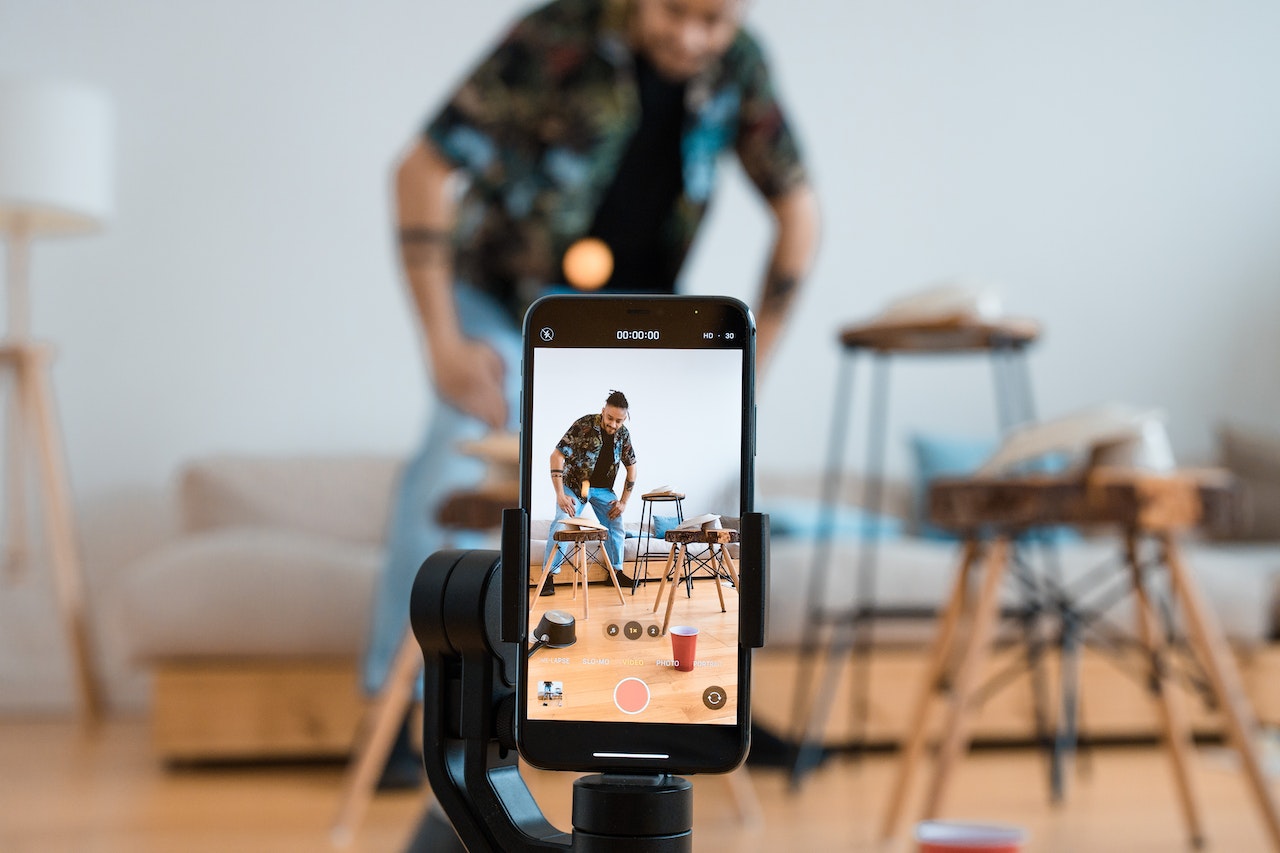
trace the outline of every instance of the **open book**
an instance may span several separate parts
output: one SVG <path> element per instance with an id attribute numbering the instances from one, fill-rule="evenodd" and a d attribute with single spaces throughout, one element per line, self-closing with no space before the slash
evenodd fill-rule
<path id="1" fill-rule="evenodd" d="M 576 527 L 580 529 L 595 529 L 600 530 L 605 529 L 605 525 L 600 522 L 596 519 L 585 516 L 572 516 L 561 519 L 561 522 L 568 527 Z"/>
<path id="2" fill-rule="evenodd" d="M 956 279 L 936 284 L 923 290 L 900 297 L 890 302 L 871 322 L 879 324 L 894 325 L 928 322 L 995 320 L 1003 313 L 1002 301 L 994 289 L 979 283 L 962 279 Z"/>
<path id="3" fill-rule="evenodd" d="M 721 516 L 717 514 L 703 514 L 686 520 L 672 528 L 676 530 L 699 530 L 703 529 L 704 525 L 712 525 L 719 520 Z"/>

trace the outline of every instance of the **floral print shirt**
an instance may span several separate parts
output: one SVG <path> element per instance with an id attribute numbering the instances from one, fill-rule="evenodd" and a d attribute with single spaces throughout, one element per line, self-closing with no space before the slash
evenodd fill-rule
<path id="1" fill-rule="evenodd" d="M 561 265 L 565 249 L 587 233 L 641 116 L 632 55 L 624 37 L 630 9 L 628 0 L 554 0 L 524 17 L 471 73 L 423 132 L 446 158 L 469 175 L 470 183 L 460 202 L 453 236 L 456 277 L 497 298 L 519 323 L 528 307 L 548 286 L 562 281 Z M 733 149 L 749 178 L 766 199 L 779 196 L 806 182 L 797 143 L 778 103 L 762 50 L 747 32 L 740 30 L 724 56 L 686 86 L 686 113 L 681 142 L 683 189 L 662 232 L 675 258 L 685 258 L 711 198 L 719 154 Z"/>
<path id="2" fill-rule="evenodd" d="M 557 449 L 565 458 L 564 483 L 569 492 L 581 496 L 583 483 L 589 482 L 604 442 L 601 414 L 597 414 L 580 417 L 568 429 L 557 445 Z M 636 458 L 629 431 L 624 425 L 614 434 L 613 449 L 613 461 L 606 479 L 615 480 L 619 464 L 625 467 L 636 464 Z"/>

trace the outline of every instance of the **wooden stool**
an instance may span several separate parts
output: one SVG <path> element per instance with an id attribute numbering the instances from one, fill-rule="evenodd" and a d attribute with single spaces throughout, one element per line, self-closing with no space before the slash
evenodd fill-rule
<path id="1" fill-rule="evenodd" d="M 553 534 L 553 540 L 558 543 L 572 543 L 572 548 L 561 563 L 569 562 L 574 568 L 573 585 L 573 597 L 576 601 L 579 580 L 581 580 L 583 592 L 583 620 L 589 619 L 589 604 L 587 574 L 587 543 L 600 543 L 599 552 L 604 561 L 606 571 L 618 594 L 620 605 L 625 605 L 620 585 L 604 544 L 608 538 L 608 531 L 603 529 L 562 529 Z M 560 551 L 559 546 L 554 546 L 543 565 L 542 576 L 530 604 L 540 595 L 545 584 L 553 576 L 550 570 L 552 562 Z"/>
<path id="2" fill-rule="evenodd" d="M 330 832 L 331 843 L 341 848 L 349 845 L 367 809 L 399 728 L 413 701 L 414 686 L 422 667 L 421 653 L 410 627 L 397 650 L 384 685 L 373 701 L 361 723 L 356 745 L 345 775 L 338 813 Z M 456 530 L 493 530 L 501 527 L 503 509 L 518 505 L 518 490 L 513 487 L 455 493 L 444 502 L 436 515 L 442 526 Z"/>
<path id="3" fill-rule="evenodd" d="M 738 531 L 723 529 L 708 529 L 704 530 L 669 530 L 665 535 L 665 540 L 673 544 L 663 572 L 653 610 L 658 611 L 665 590 L 668 596 L 661 634 L 666 635 L 670 620 L 677 586 L 690 582 L 696 559 L 689 554 L 690 544 L 707 544 L 708 555 L 704 563 L 711 567 L 722 613 L 726 610 L 720 578 L 724 576 L 731 580 L 735 588 L 739 587 L 736 565 L 728 552 L 728 544 L 739 541 Z M 676 579 L 682 565 L 687 565 L 682 578 Z M 670 577 L 672 585 L 666 586 Z"/>
<path id="4" fill-rule="evenodd" d="M 930 516 L 936 524 L 963 532 L 966 538 L 962 559 L 934 641 L 882 826 L 882 837 L 889 838 L 896 829 L 912 774 L 923 753 L 930 699 L 941 684 L 950 685 L 950 701 L 934 773 L 930 777 L 922 817 L 937 817 L 953 766 L 968 745 L 968 715 L 998 616 L 998 592 L 1009 562 L 1011 536 L 1029 527 L 1045 525 L 1107 525 L 1120 528 L 1129 579 L 1135 595 L 1138 636 L 1151 662 L 1151 682 L 1190 840 L 1199 847 L 1204 833 L 1187 766 L 1192 744 L 1190 727 L 1171 684 L 1165 661 L 1167 646 L 1143 577 L 1145 569 L 1162 567 L 1169 573 L 1173 602 L 1181 607 L 1191 651 L 1199 659 L 1230 739 L 1241 759 L 1246 778 L 1274 846 L 1280 850 L 1280 815 L 1270 794 L 1253 738 L 1256 725 L 1234 659 L 1212 610 L 1207 606 L 1178 549 L 1177 534 L 1230 510 L 1231 479 L 1219 472 L 1186 472 L 1166 476 L 1098 468 L 1084 479 L 1038 476 L 1013 480 L 949 479 L 935 481 L 930 490 Z M 1142 538 L 1154 539 L 1161 558 L 1156 566 L 1143 566 L 1137 557 Z M 976 602 L 968 594 L 970 582 L 983 575 Z M 950 672 L 953 646 L 960 649 L 959 664 Z M 984 531 L 993 537 L 988 543 L 979 542 Z M 968 621 L 967 637 L 958 629 Z"/>

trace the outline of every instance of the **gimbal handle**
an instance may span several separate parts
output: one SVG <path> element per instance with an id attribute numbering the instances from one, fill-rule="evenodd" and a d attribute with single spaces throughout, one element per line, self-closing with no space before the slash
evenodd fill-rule
<path id="1" fill-rule="evenodd" d="M 546 820 L 519 773 L 514 732 L 517 662 L 527 625 L 526 590 L 520 588 L 520 571 L 505 572 L 508 607 L 503 608 L 503 561 L 512 567 L 527 559 L 524 510 L 504 511 L 503 550 L 440 551 L 429 556 L 418 571 L 410 598 L 411 625 L 424 657 L 423 753 L 427 775 L 434 794 L 469 853 L 689 853 L 692 849 L 692 787 L 686 779 L 664 774 L 596 774 L 574 782 L 573 835 L 560 832 Z M 765 618 L 763 589 L 745 589 L 747 584 L 763 584 L 767 553 L 767 519 L 755 512 L 743 515 L 743 549 L 752 551 L 762 570 L 742 576 L 744 600 L 761 602 L 759 608 L 746 608 L 740 628 L 744 646 L 763 645 Z"/>
<path id="2" fill-rule="evenodd" d="M 438 551 L 419 570 L 411 598 L 411 623 L 424 656 L 424 761 L 432 790 L 469 853 L 533 853 L 537 851 L 595 853 L 689 853 L 692 849 L 692 789 L 686 780 L 670 776 L 594 775 L 574 782 L 573 836 L 562 833 L 546 821 L 519 773 L 512 729 L 515 707 L 514 683 L 517 645 L 500 642 L 500 553 L 495 551 Z"/>

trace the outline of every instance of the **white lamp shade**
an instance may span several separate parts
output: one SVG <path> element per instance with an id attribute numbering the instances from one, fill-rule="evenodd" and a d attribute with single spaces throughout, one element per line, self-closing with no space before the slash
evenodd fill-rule
<path id="1" fill-rule="evenodd" d="M 0 229 L 11 230 L 18 228 L 38 233 L 75 233 L 96 230 L 113 211 L 113 116 L 110 102 L 104 94 L 91 89 L 61 83 L 0 81 Z"/>

